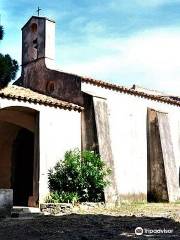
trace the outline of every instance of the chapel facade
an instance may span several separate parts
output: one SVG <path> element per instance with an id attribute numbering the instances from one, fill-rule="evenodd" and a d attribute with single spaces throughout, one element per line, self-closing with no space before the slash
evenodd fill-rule
<path id="1" fill-rule="evenodd" d="M 48 186 L 48 171 L 58 160 L 62 159 L 66 150 L 77 148 L 95 151 L 100 154 L 105 163 L 113 170 L 110 177 L 111 185 L 104 190 L 106 203 L 113 203 L 125 200 L 139 201 L 162 201 L 173 202 L 180 199 L 180 117 L 180 102 L 178 98 L 136 88 L 129 88 L 60 71 L 55 68 L 55 22 L 44 17 L 32 16 L 22 29 L 22 70 L 21 77 L 12 85 L 0 91 L 0 187 L 6 189 L 13 188 L 14 205 L 25 206 L 38 206 L 43 202 L 49 191 Z"/>

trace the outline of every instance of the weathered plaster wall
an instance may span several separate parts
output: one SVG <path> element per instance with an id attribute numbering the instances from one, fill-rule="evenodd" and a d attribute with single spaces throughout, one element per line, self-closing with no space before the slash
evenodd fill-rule
<path id="1" fill-rule="evenodd" d="M 173 201 L 177 200 L 177 196 L 179 189 L 179 185 L 177 173 L 177 167 L 175 163 L 174 150 L 171 137 L 171 131 L 170 131 L 168 115 L 167 113 L 157 112 L 151 109 L 148 109 L 147 123 L 148 133 L 148 193 L 148 198 L 150 201 L 154 200 L 158 202 L 163 201 Z"/>
<path id="2" fill-rule="evenodd" d="M 30 18 L 28 22 L 26 23 L 22 29 L 22 65 L 25 65 L 39 58 L 46 58 L 53 61 L 54 63 L 55 55 L 55 22 L 46 18 L 42 17 L 38 17 L 34 16 L 35 17 Z"/>
<path id="3" fill-rule="evenodd" d="M 77 76 L 70 74 L 65 73 L 54 70 L 51 70 L 46 67 L 45 61 L 43 58 L 35 61 L 27 65 L 22 68 L 22 73 L 21 77 L 23 84 L 23 86 L 31 89 L 38 92 L 63 100 L 75 103 L 79 105 L 83 105 L 83 97 L 81 93 L 81 79 Z"/>
<path id="4" fill-rule="evenodd" d="M 163 152 L 161 142 L 161 138 L 160 134 L 158 118 L 156 110 L 148 109 L 147 120 L 147 142 L 148 140 L 147 146 L 148 144 L 147 149 L 148 153 L 147 155 L 148 173 L 147 171 L 148 177 L 148 184 L 147 188 L 148 200 L 151 201 L 161 202 L 168 201 L 169 199 L 167 187 L 167 183 L 164 163 Z"/>
<path id="5" fill-rule="evenodd" d="M 111 137 L 112 149 L 114 161 L 115 174 L 118 193 L 121 198 L 146 198 L 147 194 L 147 107 L 163 112 L 168 112 L 168 114 L 172 138 L 177 169 L 177 173 L 179 176 L 180 156 L 180 112 L 178 107 L 134 96 L 94 86 L 89 84 L 83 83 L 82 86 L 82 90 L 97 96 L 107 98 L 109 109 L 110 137 Z"/>
<path id="6" fill-rule="evenodd" d="M 44 49 L 44 29 L 45 21 L 42 20 L 44 19 L 40 19 L 34 18 L 36 19 L 31 19 L 28 23 L 22 30 L 22 65 L 26 64 L 36 59 L 45 55 Z"/>
<path id="7" fill-rule="evenodd" d="M 82 146 L 82 150 L 87 150 L 94 151 L 97 153 L 99 153 L 98 141 L 97 136 L 97 130 L 95 120 L 94 106 L 93 102 L 93 98 L 87 94 L 84 94 L 84 104 L 85 102 L 84 109 L 81 115 L 81 130 Z"/>
<path id="8" fill-rule="evenodd" d="M 95 116 L 95 121 L 97 129 L 97 136 L 99 149 L 99 153 L 106 164 L 106 166 L 110 168 L 111 170 L 111 175 L 107 177 L 110 179 L 108 179 L 111 183 L 112 184 L 108 186 L 104 189 L 105 201 L 108 203 L 112 203 L 116 202 L 117 194 L 117 192 L 115 180 L 115 175 L 113 161 L 113 157 L 111 144 L 110 131 L 108 115 L 108 108 L 107 101 L 104 99 L 96 97 L 93 97 L 94 108 Z"/>
<path id="9" fill-rule="evenodd" d="M 23 113 L 22 108 L 19 112 L 17 108 L 13 108 L 11 107 L 9 108 L 1 109 L 0 112 L 0 121 L 2 121 L 14 124 L 18 126 L 24 127 L 32 132 L 34 132 L 36 120 L 35 122 L 35 113 L 31 112 L 28 112 L 26 108 Z"/>
<path id="10" fill-rule="evenodd" d="M 46 107 L 46 111 L 40 111 L 40 202 L 42 202 L 44 198 L 47 194 L 49 190 L 48 189 L 48 178 L 47 174 L 49 169 L 53 167 L 59 160 L 63 159 L 64 153 L 68 150 L 76 148 L 81 148 L 81 136 L 80 113 L 72 111 L 66 111 L 59 109 L 58 110 Z"/>
<path id="11" fill-rule="evenodd" d="M 170 126 L 169 125 L 169 121 L 168 114 L 159 112 L 157 112 L 157 116 L 158 120 L 160 137 L 161 141 L 162 152 L 163 156 L 164 166 L 166 179 L 168 196 L 170 202 L 176 201 L 178 199 L 179 195 L 178 193 L 179 189 L 179 178 L 177 172 L 177 165 L 175 161 L 174 150 L 173 144 L 172 143 Z"/>

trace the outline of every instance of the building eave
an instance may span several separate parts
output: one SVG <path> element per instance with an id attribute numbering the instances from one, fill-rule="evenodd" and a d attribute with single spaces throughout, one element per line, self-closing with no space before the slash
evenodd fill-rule
<path id="1" fill-rule="evenodd" d="M 66 110 L 72 110 L 80 112 L 84 109 L 80 106 L 75 104 L 57 99 L 31 90 L 30 89 L 17 86 L 13 85 L 14 86 L 9 86 L 1 90 L 0 91 L 0 98 L 4 98 L 8 99 L 15 100 L 37 104 L 51 107 L 58 108 Z"/>

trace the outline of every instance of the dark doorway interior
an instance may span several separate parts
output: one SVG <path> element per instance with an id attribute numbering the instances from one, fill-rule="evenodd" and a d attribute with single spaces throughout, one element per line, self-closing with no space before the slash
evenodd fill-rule
<path id="1" fill-rule="evenodd" d="M 13 190 L 13 204 L 19 206 L 28 206 L 28 201 L 29 197 L 33 195 L 33 175 L 34 153 L 34 134 L 30 131 L 24 128 L 23 128 L 19 130 L 19 131 L 13 145 L 12 166 L 12 177 L 11 181 Z"/>

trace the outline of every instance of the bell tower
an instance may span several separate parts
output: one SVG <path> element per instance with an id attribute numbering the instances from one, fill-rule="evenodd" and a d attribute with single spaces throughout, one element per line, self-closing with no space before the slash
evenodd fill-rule
<path id="1" fill-rule="evenodd" d="M 55 58 L 55 22 L 44 17 L 32 16 L 22 29 L 22 67 L 31 63 L 39 59 L 49 60 L 47 61 L 53 63 Z"/>
<path id="2" fill-rule="evenodd" d="M 20 78 L 13 84 L 27 88 L 33 90 L 46 95 L 69 102 L 72 102 L 83 106 L 83 95 L 81 91 L 81 78 L 76 75 L 71 74 L 60 71 L 57 70 L 55 63 L 55 22 L 45 17 L 32 16 L 22 28 L 22 69 Z M 38 11 L 40 10 L 38 7 Z"/>

